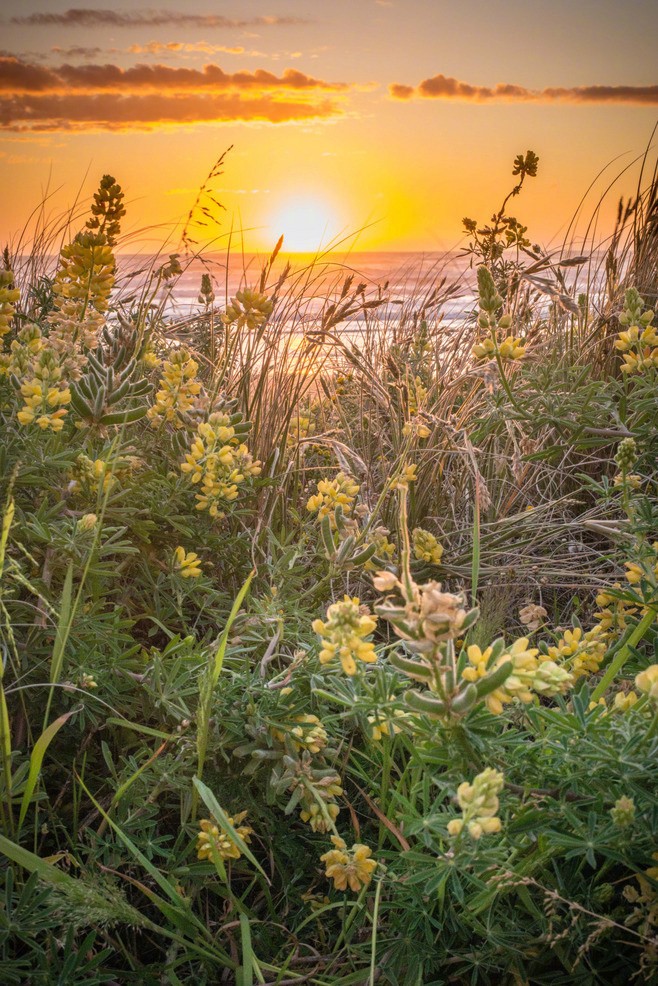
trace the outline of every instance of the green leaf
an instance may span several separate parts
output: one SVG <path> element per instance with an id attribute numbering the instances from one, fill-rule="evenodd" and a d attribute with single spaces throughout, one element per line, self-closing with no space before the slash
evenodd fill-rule
<path id="1" fill-rule="evenodd" d="M 41 733 L 33 748 L 31 755 L 28 775 L 20 808 L 18 826 L 19 832 L 23 823 L 40 774 L 44 757 L 49 745 L 61 728 L 72 717 L 81 709 L 74 709 L 55 720 Z"/>

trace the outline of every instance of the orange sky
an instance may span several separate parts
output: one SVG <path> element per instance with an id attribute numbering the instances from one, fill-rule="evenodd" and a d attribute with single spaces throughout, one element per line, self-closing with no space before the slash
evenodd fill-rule
<path id="1" fill-rule="evenodd" d="M 110 8 L 99 2 L 72 9 L 56 0 L 3 0 L 0 69 L 0 236 L 3 243 L 21 228 L 47 188 L 52 214 L 72 203 L 79 192 L 85 205 L 101 174 L 111 172 L 124 187 L 129 210 L 124 226 L 140 249 L 152 249 L 168 237 L 173 249 L 198 190 L 220 153 L 234 145 L 212 187 L 224 210 L 213 210 L 220 222 L 195 231 L 222 246 L 231 227 L 247 249 L 269 250 L 282 232 L 287 250 L 314 249 L 339 237 L 355 249 L 437 250 L 458 244 L 464 214 L 485 222 L 511 185 L 511 162 L 516 154 L 532 147 L 540 157 L 539 177 L 529 182 L 515 208 L 534 241 L 557 245 L 582 195 L 600 170 L 609 166 L 584 205 L 586 220 L 609 180 L 631 166 L 612 191 L 605 217 L 611 216 L 620 193 L 632 193 L 638 170 L 631 162 L 644 151 L 658 116 L 658 80 L 655 69 L 658 4 L 636 0 L 555 0 L 549 5 L 532 0 L 322 0 L 198 0 L 192 5 L 162 0 L 155 6 Z"/>

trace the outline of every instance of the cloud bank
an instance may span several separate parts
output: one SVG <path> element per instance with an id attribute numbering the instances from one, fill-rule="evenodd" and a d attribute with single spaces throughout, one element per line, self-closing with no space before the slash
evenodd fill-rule
<path id="1" fill-rule="evenodd" d="M 56 131 L 152 129 L 159 125 L 189 125 L 194 123 L 255 121 L 275 123 L 328 118 L 343 112 L 334 96 L 346 92 L 350 87 L 347 83 L 326 81 L 293 69 L 285 69 L 280 75 L 261 69 L 228 73 L 216 64 L 207 64 L 202 69 L 140 64 L 127 68 L 111 64 L 62 65 L 52 68 L 12 56 L 0 56 L 0 129 L 16 131 Z"/>
<path id="2" fill-rule="evenodd" d="M 15 16 L 10 19 L 11 23 L 26 26 L 100 27 L 126 28 L 172 26 L 188 26 L 204 28 L 238 28 L 300 25 L 310 23 L 305 18 L 288 16 L 261 16 L 239 19 L 213 14 L 196 14 L 183 12 L 147 9 L 125 10 L 72 8 L 62 12 L 37 12 L 27 15 Z"/>
<path id="3" fill-rule="evenodd" d="M 417 87 L 395 83 L 389 86 L 390 95 L 396 100 L 429 99 L 459 100 L 483 103 L 496 101 L 517 102 L 550 102 L 651 105 L 658 105 L 658 85 L 644 86 L 619 86 L 597 85 L 574 87 L 550 87 L 539 90 L 531 89 L 516 84 L 500 83 L 493 87 L 478 86 L 441 74 L 421 81 Z"/>

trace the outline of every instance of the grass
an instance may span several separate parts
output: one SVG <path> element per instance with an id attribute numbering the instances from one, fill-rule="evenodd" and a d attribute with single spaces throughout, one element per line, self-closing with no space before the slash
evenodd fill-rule
<path id="1" fill-rule="evenodd" d="M 299 269 L 277 268 L 278 244 L 263 269 L 224 305 L 218 271 L 206 263 L 205 298 L 189 316 L 170 319 L 158 299 L 175 288 L 186 257 L 172 255 L 125 279 L 114 253 L 124 212 L 121 188 L 107 175 L 90 208 L 53 221 L 42 207 L 30 256 L 24 236 L 7 249 L 0 288 L 2 533 L 0 541 L 0 850 L 5 860 L 0 923 L 2 982 L 317 984 L 609 984 L 656 980 L 656 784 L 658 659 L 657 344 L 652 313 L 657 284 L 656 179 L 647 155 L 642 182 L 604 250 L 576 249 L 569 231 L 561 256 L 543 254 L 503 203 L 488 227 L 469 221 L 465 262 L 478 277 L 477 304 L 458 324 L 448 324 L 446 310 L 466 284 L 449 282 L 440 266 L 423 276 L 410 270 L 402 299 L 321 257 Z M 516 190 L 537 174 L 530 151 L 515 160 Z M 198 197 L 203 208 L 221 171 L 221 158 Z M 47 270 L 45 256 L 60 250 L 57 270 Z M 191 221 L 184 242 L 195 249 Z"/>

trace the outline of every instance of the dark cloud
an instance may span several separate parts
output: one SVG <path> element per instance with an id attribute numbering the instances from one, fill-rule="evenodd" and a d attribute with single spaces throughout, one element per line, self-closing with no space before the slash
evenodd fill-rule
<path id="1" fill-rule="evenodd" d="M 66 58 L 96 58 L 103 54 L 112 53 L 116 53 L 118 49 L 104 49 L 100 47 L 68 46 L 69 47 L 52 46 L 50 50 L 53 53 Z"/>
<path id="2" fill-rule="evenodd" d="M 72 8 L 62 12 L 40 12 L 11 18 L 11 23 L 29 26 L 98 27 L 129 28 L 142 27 L 175 26 L 190 26 L 202 28 L 236 28 L 296 25 L 310 23 L 305 18 L 295 17 L 261 16 L 239 19 L 213 14 L 198 14 L 182 12 L 147 9 L 129 11 L 123 10 L 79 8 Z"/>
<path id="3" fill-rule="evenodd" d="M 196 93 L 180 95 L 127 95 L 70 93 L 63 95 L 19 95 L 0 99 L 0 131 L 29 132 L 77 132 L 95 130 L 111 131 L 132 130 L 149 130 L 165 125 L 190 125 L 199 123 L 268 122 L 273 124 L 335 117 L 341 110 L 326 98 L 312 103 L 295 101 L 260 93 L 244 97 L 236 93 L 209 95 Z"/>
<path id="4" fill-rule="evenodd" d="M 389 86 L 390 95 L 396 100 L 409 100 L 414 98 L 460 100 L 479 102 L 504 101 L 513 102 L 554 102 L 658 105 L 658 85 L 646 86 L 618 86 L 596 85 L 580 87 L 552 87 L 536 90 L 514 84 L 500 83 L 493 87 L 476 86 L 442 74 L 421 81 L 417 87 L 394 83 Z"/>
<path id="5" fill-rule="evenodd" d="M 64 64 L 58 67 L 48 68 L 12 56 L 0 58 L 0 92 L 15 94 L 38 92 L 66 93 L 72 90 L 88 93 L 107 91 L 118 93 L 137 93 L 150 90 L 184 94 L 197 91 L 220 90 L 251 91 L 316 91 L 337 92 L 349 89 L 346 83 L 320 80 L 294 69 L 285 69 L 280 76 L 262 69 L 226 73 L 218 65 L 210 63 L 199 69 L 156 64 L 152 65 L 140 64 L 124 69 L 112 63 L 80 65 Z"/>

